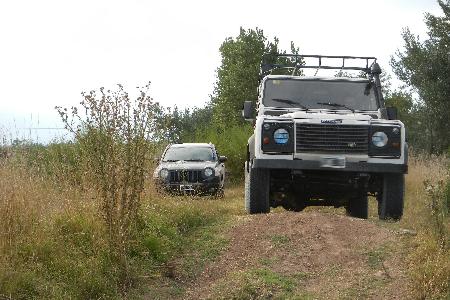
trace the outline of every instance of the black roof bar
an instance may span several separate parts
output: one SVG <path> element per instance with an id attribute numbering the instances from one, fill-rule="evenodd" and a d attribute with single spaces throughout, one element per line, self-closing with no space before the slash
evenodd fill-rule
<path id="1" fill-rule="evenodd" d="M 374 57 L 350 56 L 338 56 L 316 55 L 309 55 L 287 54 L 272 54 L 268 53 L 263 55 L 260 73 L 261 77 L 271 74 L 272 70 L 277 69 L 294 69 L 293 75 L 297 69 L 323 69 L 346 70 L 352 70 L 363 71 L 369 74 L 373 73 L 371 69 L 376 62 L 378 60 Z M 331 59 L 342 59 L 342 65 L 338 66 L 322 65 L 322 58 Z M 345 66 L 345 61 L 348 60 L 365 60 L 365 67 L 359 67 Z M 283 58 L 294 60 L 296 61 L 291 61 L 290 64 L 276 63 L 271 63 L 267 62 L 268 59 L 272 59 Z M 317 58 L 318 62 L 316 65 L 308 65 L 302 60 L 305 58 Z"/>

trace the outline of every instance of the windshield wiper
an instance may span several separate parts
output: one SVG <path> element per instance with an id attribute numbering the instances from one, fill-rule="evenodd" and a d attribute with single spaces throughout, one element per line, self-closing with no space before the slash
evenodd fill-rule
<path id="1" fill-rule="evenodd" d="M 333 107 L 340 107 L 345 108 L 353 112 L 354 113 L 355 111 L 356 110 L 343 104 L 327 102 L 317 102 L 317 104 L 330 106 Z"/>
<path id="2" fill-rule="evenodd" d="M 300 108 L 302 108 L 306 110 L 309 110 L 309 108 L 302 104 L 298 102 L 288 99 L 282 99 L 276 98 L 271 100 L 273 101 L 288 104 L 292 106 L 300 106 Z"/>
<path id="3" fill-rule="evenodd" d="M 200 162 L 205 160 L 197 159 L 186 159 L 185 161 Z"/>

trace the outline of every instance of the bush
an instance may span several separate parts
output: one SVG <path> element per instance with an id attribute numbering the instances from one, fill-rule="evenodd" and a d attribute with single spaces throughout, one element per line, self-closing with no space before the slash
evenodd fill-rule
<path id="1" fill-rule="evenodd" d="M 233 125 L 227 128 L 218 128 L 214 126 L 209 127 L 206 131 L 199 130 L 195 132 L 195 142 L 212 142 L 216 147 L 220 154 L 227 156 L 228 160 L 226 163 L 226 169 L 231 178 L 232 181 L 240 182 L 244 176 L 244 165 L 246 158 L 247 148 L 246 148 L 248 140 L 252 133 L 253 128 L 248 124 L 244 124 L 242 125 Z"/>
<path id="2" fill-rule="evenodd" d="M 133 101 L 120 84 L 115 92 L 101 88 L 99 92 L 94 91 L 83 93 L 82 112 L 73 106 L 69 114 L 66 108 L 56 107 L 67 129 L 74 133 L 80 149 L 80 163 L 87 179 L 97 191 L 99 196 L 102 200 L 101 211 L 107 226 L 111 255 L 118 260 L 125 286 L 129 284 L 129 265 L 126 254 L 128 250 L 128 241 L 137 216 L 146 176 L 152 151 L 150 140 L 154 129 L 154 119 L 158 106 L 148 94 L 149 84 L 139 91 L 139 96 Z"/>

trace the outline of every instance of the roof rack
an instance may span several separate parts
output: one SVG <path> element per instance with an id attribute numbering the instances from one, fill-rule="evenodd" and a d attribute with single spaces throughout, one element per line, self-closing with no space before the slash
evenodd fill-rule
<path id="1" fill-rule="evenodd" d="M 273 54 L 267 53 L 263 55 L 260 72 L 261 78 L 272 73 L 273 70 L 288 69 L 293 69 L 292 74 L 293 76 L 298 69 L 317 69 L 316 74 L 319 69 L 348 70 L 354 70 L 363 71 L 369 75 L 381 73 L 381 70 L 376 62 L 378 60 L 374 57 L 341 56 L 310 55 L 286 54 Z M 342 59 L 342 65 L 337 66 L 327 65 L 322 65 L 322 59 Z M 365 66 L 360 67 L 348 66 L 345 65 L 346 60 L 361 60 L 365 61 Z M 305 64 L 304 58 L 310 58 L 317 59 L 317 64 L 309 65 Z M 282 58 L 282 63 L 277 63 L 278 58 Z M 275 63 L 271 63 L 270 61 L 275 61 Z"/>

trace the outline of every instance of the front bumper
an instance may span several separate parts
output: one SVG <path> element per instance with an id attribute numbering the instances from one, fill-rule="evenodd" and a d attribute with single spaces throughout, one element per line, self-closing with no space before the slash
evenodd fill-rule
<path id="1" fill-rule="evenodd" d="M 159 179 L 155 179 L 155 183 L 158 188 L 167 192 L 184 194 L 189 193 L 195 194 L 212 193 L 216 192 L 220 187 L 220 177 L 213 177 L 204 180 L 201 182 L 169 182 Z"/>
<path id="2" fill-rule="evenodd" d="M 301 170 L 315 170 L 332 171 L 351 172 L 374 173 L 399 173 L 406 174 L 408 171 L 408 165 L 404 164 L 375 163 L 359 162 L 347 162 L 345 168 L 322 167 L 319 161 L 305 160 L 300 160 L 296 159 L 292 160 L 276 159 L 253 159 L 253 168 L 270 169 L 278 169 Z"/>

